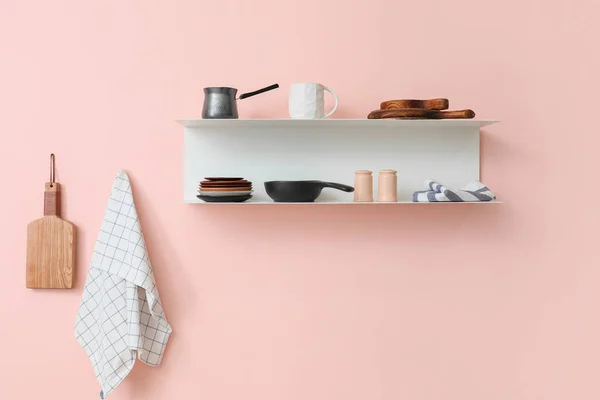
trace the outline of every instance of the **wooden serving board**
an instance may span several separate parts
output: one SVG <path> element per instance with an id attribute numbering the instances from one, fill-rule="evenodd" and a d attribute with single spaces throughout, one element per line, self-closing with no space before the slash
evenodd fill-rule
<path id="1" fill-rule="evenodd" d="M 475 113 L 471 110 L 441 111 L 437 110 L 415 109 L 394 109 L 390 110 L 375 110 L 370 113 L 367 118 L 370 119 L 470 119 L 475 117 Z"/>
<path id="2" fill-rule="evenodd" d="M 60 184 L 54 182 L 45 184 L 44 203 L 44 217 L 31 222 L 27 228 L 26 288 L 65 289 L 73 288 L 73 276 L 75 261 L 76 230 L 74 225 L 60 217 Z"/>
<path id="3" fill-rule="evenodd" d="M 400 100 L 391 100 L 382 102 L 379 108 L 383 110 L 392 109 L 416 109 L 439 110 L 447 110 L 449 107 L 449 100 L 444 98 L 437 98 L 439 99 L 421 100 L 408 99 Z"/>

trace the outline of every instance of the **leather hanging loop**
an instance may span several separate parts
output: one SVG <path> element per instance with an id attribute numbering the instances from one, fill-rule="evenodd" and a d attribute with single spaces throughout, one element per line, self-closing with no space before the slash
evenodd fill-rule
<path id="1" fill-rule="evenodd" d="M 60 184 L 56 182 L 55 171 L 55 157 L 53 153 L 50 156 L 50 177 L 49 182 L 45 183 L 44 202 L 44 216 L 60 216 L 61 212 L 60 191 Z"/>
<path id="2" fill-rule="evenodd" d="M 50 178 L 49 183 L 50 181 L 50 185 L 52 188 L 55 182 L 55 157 L 53 153 L 51 153 L 50 156 Z"/>

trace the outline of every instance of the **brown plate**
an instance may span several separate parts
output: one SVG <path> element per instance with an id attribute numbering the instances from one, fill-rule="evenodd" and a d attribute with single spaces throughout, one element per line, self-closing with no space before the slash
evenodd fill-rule
<path id="1" fill-rule="evenodd" d="M 202 186 L 198 187 L 199 192 L 200 191 L 226 191 L 243 190 L 250 191 L 248 190 L 253 190 L 253 186 L 235 187 L 205 187 Z"/>
<path id="2" fill-rule="evenodd" d="M 253 189 L 250 187 L 228 187 L 214 188 L 210 187 L 210 188 L 205 187 L 201 187 L 200 190 L 203 192 L 227 192 L 244 191 L 248 191 Z"/>
<path id="3" fill-rule="evenodd" d="M 245 180 L 241 180 L 243 181 L 204 181 L 200 182 L 200 185 L 203 186 L 211 187 L 218 186 L 247 186 L 252 184 L 253 183 Z"/>
<path id="4" fill-rule="evenodd" d="M 233 184 L 222 183 L 210 184 L 203 183 L 199 184 L 199 187 L 243 187 L 252 186 L 252 182 L 243 182 L 238 181 L 234 182 L 230 182 Z"/>
<path id="5" fill-rule="evenodd" d="M 244 180 L 244 178 L 238 177 L 205 177 L 204 179 L 208 181 L 239 181 Z"/>
<path id="6" fill-rule="evenodd" d="M 206 202 L 224 203 L 237 202 L 243 202 L 253 197 L 251 196 L 253 195 L 233 196 L 221 196 L 217 197 L 201 195 L 200 194 L 196 196 L 202 200 Z"/>
<path id="7" fill-rule="evenodd" d="M 246 185 L 234 185 L 236 186 L 228 185 L 209 185 L 211 186 L 203 185 L 199 185 L 199 188 L 203 189 L 206 188 L 222 188 L 241 187 L 250 188 L 253 186 L 250 184 Z"/>

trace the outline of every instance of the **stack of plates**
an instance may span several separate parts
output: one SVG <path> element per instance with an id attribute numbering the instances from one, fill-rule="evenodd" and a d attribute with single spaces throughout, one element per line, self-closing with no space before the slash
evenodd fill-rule
<path id="1" fill-rule="evenodd" d="M 238 177 L 205 177 L 204 181 L 200 182 L 199 189 L 199 193 L 197 197 L 206 202 L 244 202 L 252 197 L 252 182 Z"/>

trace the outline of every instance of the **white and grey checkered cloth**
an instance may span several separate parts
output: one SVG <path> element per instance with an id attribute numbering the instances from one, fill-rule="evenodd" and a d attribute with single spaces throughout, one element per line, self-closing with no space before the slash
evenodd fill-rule
<path id="1" fill-rule="evenodd" d="M 125 171 L 120 170 L 116 176 L 94 250 L 77 317 L 75 332 L 76 339 L 89 356 L 101 387 L 100 397 L 104 398 L 118 386 L 134 367 L 136 356 L 144 363 L 155 366 L 160 364 L 171 330 L 163 311 L 134 202 L 130 182 Z"/>
<path id="2" fill-rule="evenodd" d="M 425 186 L 429 189 L 421 191 L 417 191 L 413 193 L 413 202 L 481 202 L 490 201 L 496 198 L 489 188 L 480 182 L 476 181 L 472 181 L 460 190 L 451 189 L 440 184 L 432 180 L 425 180 Z"/>

